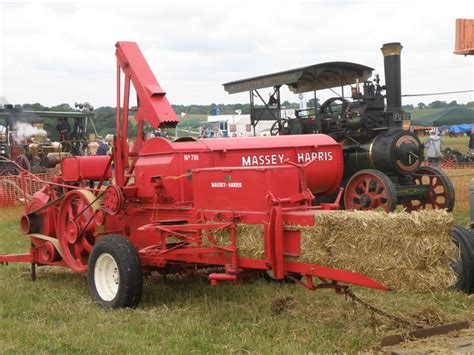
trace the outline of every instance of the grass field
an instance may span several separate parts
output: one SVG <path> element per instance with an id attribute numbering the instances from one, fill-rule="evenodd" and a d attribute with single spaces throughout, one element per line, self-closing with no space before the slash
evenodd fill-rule
<path id="1" fill-rule="evenodd" d="M 294 285 L 269 283 L 263 280 L 235 285 L 227 284 L 211 287 L 206 279 L 196 276 L 164 280 L 157 277 L 148 278 L 145 283 L 143 300 L 137 310 L 103 311 L 90 301 L 84 275 L 57 268 L 41 268 L 36 282 L 30 280 L 29 264 L 11 264 L 0 269 L 0 352 L 47 353 L 81 352 L 94 353 L 128 352 L 132 353 L 244 353 L 248 352 L 269 353 L 350 352 L 375 348 L 382 336 L 405 329 L 392 321 L 376 316 L 329 290 L 311 292 Z M 456 291 L 428 294 L 419 294 L 407 292 L 382 292 L 354 287 L 355 293 L 372 303 L 378 304 L 391 313 L 418 316 L 425 314 L 435 315 L 443 320 L 474 319 L 474 299 Z M 5 252 L 28 251 L 28 240 L 19 232 L 18 219 L 21 209 L 2 209 L 0 224 L 0 251 Z M 468 222 L 467 212 L 456 214 L 456 219 L 464 225 Z M 283 305 L 279 312 L 275 312 L 275 301 Z"/>

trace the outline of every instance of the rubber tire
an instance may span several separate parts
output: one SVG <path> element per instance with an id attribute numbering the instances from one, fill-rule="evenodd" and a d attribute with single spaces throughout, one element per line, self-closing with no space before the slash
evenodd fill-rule
<path id="1" fill-rule="evenodd" d="M 458 225 L 454 225 L 451 235 L 452 239 L 461 249 L 461 266 L 460 273 L 458 273 L 458 278 L 454 286 L 454 288 L 469 294 L 474 293 L 474 233 Z"/>
<path id="2" fill-rule="evenodd" d="M 105 308 L 135 308 L 140 302 L 143 286 L 143 274 L 139 258 L 136 250 L 129 240 L 117 234 L 111 234 L 101 237 L 94 246 L 89 258 L 87 275 L 89 290 L 91 296 L 94 302 Z M 100 255 L 107 253 L 110 254 L 116 263 L 118 268 L 120 281 L 116 296 L 110 301 L 106 301 L 102 299 L 97 291 L 94 278 L 95 264 Z"/>

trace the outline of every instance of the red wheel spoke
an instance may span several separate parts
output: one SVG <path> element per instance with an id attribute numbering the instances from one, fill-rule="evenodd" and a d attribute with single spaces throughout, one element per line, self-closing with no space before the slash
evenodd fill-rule
<path id="1" fill-rule="evenodd" d="M 388 212 L 393 210 L 396 205 L 396 194 L 394 185 L 388 176 L 376 170 L 367 169 L 355 174 L 349 181 L 347 185 L 344 200 L 346 209 L 370 210 L 380 208 Z"/>
<path id="2" fill-rule="evenodd" d="M 83 249 L 79 243 L 75 243 L 74 246 L 74 253 L 76 257 L 76 260 L 81 254 Z"/>
<path id="3" fill-rule="evenodd" d="M 75 190 L 67 193 L 61 204 L 58 216 L 57 227 L 57 235 L 61 252 L 65 262 L 74 272 L 85 272 L 87 269 L 87 263 L 88 257 L 92 250 L 95 240 L 93 233 L 95 229 L 94 214 L 97 208 L 96 197 L 92 192 L 83 190 Z"/>
<path id="4" fill-rule="evenodd" d="M 82 239 L 81 243 L 84 249 L 89 253 L 91 253 L 92 249 L 92 246 L 86 238 L 87 237 L 83 237 L 80 239 Z"/>

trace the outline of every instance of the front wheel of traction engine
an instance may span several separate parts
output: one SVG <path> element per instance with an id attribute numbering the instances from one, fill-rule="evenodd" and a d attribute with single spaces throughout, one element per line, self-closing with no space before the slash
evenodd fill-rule
<path id="1" fill-rule="evenodd" d="M 344 207 L 348 210 L 371 210 L 382 209 L 387 212 L 395 210 L 397 203 L 397 197 L 394 183 L 390 179 L 387 175 L 377 170 L 371 169 L 366 169 L 358 172 L 349 179 L 345 188 L 344 199 Z"/>
<path id="2" fill-rule="evenodd" d="M 124 308 L 126 307 L 135 308 L 138 304 L 140 300 L 143 286 L 143 276 L 140 261 L 137 253 L 133 245 L 126 239 L 119 235 L 110 234 L 102 237 L 95 245 L 89 258 L 88 271 L 87 276 L 90 294 L 94 302 L 105 308 Z"/>

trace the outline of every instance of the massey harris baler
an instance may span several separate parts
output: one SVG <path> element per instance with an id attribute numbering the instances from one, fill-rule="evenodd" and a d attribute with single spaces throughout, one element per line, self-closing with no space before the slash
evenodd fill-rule
<path id="1" fill-rule="evenodd" d="M 314 227 L 317 215 L 338 209 L 341 192 L 336 202 L 313 205 L 316 195 L 328 195 L 338 191 L 343 173 L 343 147 L 329 136 L 321 134 L 250 138 L 199 140 L 188 138 L 171 142 L 161 138 L 144 139 L 144 121 L 154 127 L 175 127 L 178 121 L 174 112 L 136 44 L 131 42 L 118 42 L 116 46 L 117 68 L 117 101 L 116 132 L 112 157 L 102 156 L 72 157 L 62 160 L 60 174 L 33 197 L 21 219 L 21 229 L 31 240 L 30 253 L 0 256 L 0 262 L 24 262 L 32 264 L 32 270 L 43 265 L 68 267 L 75 272 L 87 272 L 90 292 L 93 299 L 104 307 L 134 307 L 139 303 L 144 275 L 154 271 L 165 273 L 199 269 L 216 269 L 207 276 L 213 286 L 222 281 L 234 281 L 250 273 L 269 272 L 275 279 L 294 278 L 310 289 L 327 288 L 343 291 L 351 284 L 383 290 L 388 290 L 385 286 L 361 274 L 297 260 L 302 251 L 301 233 L 293 226 Z M 261 231 L 256 237 L 263 247 L 260 257 L 247 256 L 240 247 L 242 226 L 259 226 Z M 131 83 L 137 93 L 138 109 L 135 115 L 137 122 L 137 136 L 132 148 L 127 143 L 128 112 Z M 122 75 L 124 79 L 122 97 Z"/>

